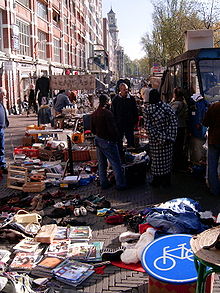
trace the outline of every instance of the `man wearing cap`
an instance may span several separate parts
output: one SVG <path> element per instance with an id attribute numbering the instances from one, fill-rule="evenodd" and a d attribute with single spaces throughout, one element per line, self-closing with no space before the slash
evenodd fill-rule
<path id="1" fill-rule="evenodd" d="M 108 164 L 107 161 L 109 161 L 112 167 L 115 176 L 116 184 L 116 189 L 121 190 L 125 189 L 125 179 L 122 170 L 120 158 L 117 144 L 118 138 L 118 134 L 116 126 L 112 112 L 108 109 L 110 100 L 108 96 L 104 94 L 99 96 L 99 105 L 96 111 L 93 112 L 91 116 L 91 128 L 92 132 L 95 136 L 95 142 L 97 150 L 98 163 L 99 171 L 99 175 L 101 187 L 103 189 L 110 187 L 110 183 L 107 177 L 107 168 Z"/>
<path id="2" fill-rule="evenodd" d="M 6 97 L 6 90 L 2 87 L 0 87 L 0 168 L 4 174 L 7 174 L 7 171 L 5 157 L 5 144 L 4 133 L 4 129 L 9 126 L 9 122 L 7 116 L 6 110 L 4 106 L 4 100 Z"/>

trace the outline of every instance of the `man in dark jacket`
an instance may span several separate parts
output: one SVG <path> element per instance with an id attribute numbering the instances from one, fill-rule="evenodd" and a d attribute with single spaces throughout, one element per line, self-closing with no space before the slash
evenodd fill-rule
<path id="1" fill-rule="evenodd" d="M 95 142 L 97 150 L 98 163 L 99 167 L 99 175 L 101 187 L 103 189 L 110 187 L 110 184 L 107 177 L 107 160 L 109 161 L 112 167 L 115 176 L 116 184 L 116 189 L 121 190 L 125 189 L 125 179 L 122 170 L 120 158 L 117 145 L 118 135 L 116 126 L 113 115 L 111 111 L 107 109 L 109 106 L 109 99 L 107 95 L 103 94 L 99 96 L 99 105 L 96 111 L 93 112 L 91 116 L 91 129 L 93 134 L 95 134 Z"/>
<path id="2" fill-rule="evenodd" d="M 7 117 L 6 110 L 4 106 L 4 100 L 6 96 L 6 90 L 2 87 L 0 87 L 0 168 L 4 174 L 7 174 L 6 164 L 5 157 L 5 147 L 4 149 L 5 142 L 4 133 L 4 129 L 9 126 L 9 122 Z"/>
<path id="3" fill-rule="evenodd" d="M 204 125 L 208 127 L 208 181 L 211 193 L 214 195 L 219 196 L 220 194 L 220 182 L 218 174 L 218 167 L 220 155 L 220 101 L 219 101 L 215 103 L 214 103 L 209 107 L 204 119 L 203 124 Z"/>
<path id="4" fill-rule="evenodd" d="M 134 129 L 135 125 L 138 121 L 138 112 L 136 104 L 135 98 L 129 94 L 128 88 L 127 84 L 123 83 L 122 82 L 119 86 L 119 95 L 118 95 L 113 99 L 112 104 L 112 111 L 114 115 L 119 133 L 119 150 L 121 157 L 123 154 L 123 141 L 124 135 L 127 140 L 127 147 L 134 147 Z"/>

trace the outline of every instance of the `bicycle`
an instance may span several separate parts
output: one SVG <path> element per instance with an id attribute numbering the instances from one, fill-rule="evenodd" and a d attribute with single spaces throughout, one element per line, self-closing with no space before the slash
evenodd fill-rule
<path id="1" fill-rule="evenodd" d="M 176 264 L 176 262 L 175 257 L 176 259 L 180 259 L 182 260 L 187 259 L 190 261 L 194 261 L 194 260 L 193 254 L 190 248 L 186 248 L 186 243 L 185 243 L 177 245 L 179 247 L 177 248 L 167 250 L 171 247 L 169 246 L 167 246 L 163 248 L 163 255 L 159 257 L 154 260 L 154 265 L 158 270 L 165 271 L 171 270 Z M 175 252 L 180 251 L 180 256 L 171 253 L 169 252 L 174 252 L 175 250 Z"/>

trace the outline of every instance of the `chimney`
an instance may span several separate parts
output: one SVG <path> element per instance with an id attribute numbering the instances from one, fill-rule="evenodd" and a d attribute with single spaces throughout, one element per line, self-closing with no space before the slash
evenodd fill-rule
<path id="1" fill-rule="evenodd" d="M 185 32 L 185 49 L 186 51 L 191 50 L 203 48 L 213 48 L 214 43 L 213 34 L 213 30 L 209 30 L 208 29 L 204 30 L 189 30 Z"/>

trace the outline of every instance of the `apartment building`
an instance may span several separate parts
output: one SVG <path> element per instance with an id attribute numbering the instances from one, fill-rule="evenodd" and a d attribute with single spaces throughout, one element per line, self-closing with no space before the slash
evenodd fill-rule
<path id="1" fill-rule="evenodd" d="M 84 74 L 88 72 L 88 58 L 94 54 L 94 44 L 102 44 L 103 37 L 102 32 L 102 0 L 0 0 L 0 86 L 5 86 L 8 92 L 8 103 L 7 108 L 10 109 L 17 104 L 17 98 L 23 99 L 31 83 L 35 83 L 36 79 L 44 74 L 48 76 L 55 74 Z"/>

